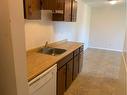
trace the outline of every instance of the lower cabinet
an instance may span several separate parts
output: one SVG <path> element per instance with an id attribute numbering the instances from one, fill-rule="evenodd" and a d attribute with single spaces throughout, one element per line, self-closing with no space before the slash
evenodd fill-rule
<path id="1" fill-rule="evenodd" d="M 64 93 L 70 86 L 73 81 L 74 80 L 75 80 L 82 68 L 83 62 L 83 48 L 80 47 L 79 49 L 75 50 L 75 51 L 64 58 L 57 63 L 57 70 L 58 68 L 57 73 L 57 95 L 64 95 Z"/>
<path id="2" fill-rule="evenodd" d="M 73 72 L 73 80 L 75 80 L 79 73 L 79 54 L 75 56 L 74 59 Z"/>
<path id="3" fill-rule="evenodd" d="M 67 63 L 67 69 L 66 82 L 66 89 L 68 89 L 72 82 L 73 78 L 73 59 Z"/>
<path id="4" fill-rule="evenodd" d="M 63 67 L 58 70 L 57 75 L 57 95 L 64 95 L 64 93 L 66 89 L 66 65 L 63 66 Z"/>
<path id="5" fill-rule="evenodd" d="M 79 63 L 79 72 L 81 72 L 83 65 L 83 53 L 84 55 L 83 50 L 81 53 L 80 51 Z"/>

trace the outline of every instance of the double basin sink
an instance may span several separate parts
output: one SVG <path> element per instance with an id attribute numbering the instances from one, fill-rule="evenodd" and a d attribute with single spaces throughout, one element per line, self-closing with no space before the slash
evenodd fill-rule
<path id="1" fill-rule="evenodd" d="M 62 54 L 68 50 L 58 48 L 46 47 L 43 48 L 42 47 L 39 51 L 39 53 L 46 54 L 54 56 Z"/>

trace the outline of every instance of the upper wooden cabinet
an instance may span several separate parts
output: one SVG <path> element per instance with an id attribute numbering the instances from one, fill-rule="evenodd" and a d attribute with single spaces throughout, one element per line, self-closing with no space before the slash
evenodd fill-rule
<path id="1" fill-rule="evenodd" d="M 72 11 L 72 19 L 71 17 L 72 21 L 72 22 L 76 22 L 77 14 L 77 1 L 73 1 L 73 3 L 72 8 L 73 6 Z"/>
<path id="2" fill-rule="evenodd" d="M 53 21 L 61 21 L 74 22 L 76 21 L 77 13 L 77 1 L 73 0 L 62 0 L 65 2 L 61 5 L 65 6 L 62 8 L 64 9 L 60 11 L 62 12 L 55 10 L 53 13 Z"/>
<path id="3" fill-rule="evenodd" d="M 52 10 L 53 14 L 52 12 L 52 20 L 55 21 L 68 21 L 69 22 L 76 21 L 77 11 L 77 1 L 73 0 L 52 0 L 54 1 L 50 0 L 41 0 L 42 2 L 42 9 L 45 10 Z"/>
<path id="4" fill-rule="evenodd" d="M 40 19 L 41 19 L 41 10 L 51 10 L 52 12 L 52 21 L 61 21 L 74 22 L 76 21 L 77 13 L 77 1 L 73 0 L 24 0 L 24 15 L 25 19 L 35 20 Z"/>
<path id="5" fill-rule="evenodd" d="M 41 19 L 41 1 L 39 0 L 24 0 L 24 17 L 25 19 L 34 20 Z"/>
<path id="6" fill-rule="evenodd" d="M 72 0 L 65 0 L 65 4 L 64 13 L 64 21 L 71 21 L 72 13 Z"/>
<path id="7" fill-rule="evenodd" d="M 41 8 L 42 6 L 42 10 L 63 10 L 64 8 L 64 0 L 41 0 L 42 4 Z"/>

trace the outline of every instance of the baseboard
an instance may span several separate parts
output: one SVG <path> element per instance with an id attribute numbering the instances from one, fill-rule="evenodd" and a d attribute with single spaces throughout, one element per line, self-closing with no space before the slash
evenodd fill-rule
<path id="1" fill-rule="evenodd" d="M 122 50 L 119 50 L 106 48 L 94 47 L 90 46 L 87 48 L 91 48 L 104 50 L 112 51 L 123 52 Z"/>

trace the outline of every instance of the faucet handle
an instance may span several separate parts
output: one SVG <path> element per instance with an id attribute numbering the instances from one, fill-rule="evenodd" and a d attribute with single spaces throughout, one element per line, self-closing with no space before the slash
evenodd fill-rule
<path id="1" fill-rule="evenodd" d="M 46 48 L 48 44 L 48 41 L 46 41 L 45 46 Z"/>

